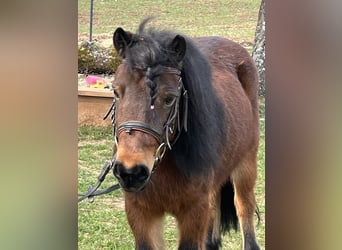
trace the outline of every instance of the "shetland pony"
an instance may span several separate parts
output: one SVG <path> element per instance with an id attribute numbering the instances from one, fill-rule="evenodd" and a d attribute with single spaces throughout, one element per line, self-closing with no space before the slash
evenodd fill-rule
<path id="1" fill-rule="evenodd" d="M 136 34 L 117 28 L 113 36 L 114 47 L 122 59 L 122 64 L 118 67 L 113 85 L 115 97 L 113 107 L 116 161 L 113 166 L 113 172 L 124 191 L 125 199 L 125 209 L 128 221 L 135 238 L 135 250 L 163 250 L 162 225 L 165 212 L 173 215 L 177 221 L 179 232 L 179 250 L 216 249 L 221 248 L 221 235 L 233 227 L 236 231 L 239 225 L 243 238 L 242 249 L 259 249 L 256 239 L 253 220 L 256 207 L 254 192 L 257 168 L 257 155 L 259 132 L 258 101 L 257 97 L 258 83 L 257 71 L 251 58 L 246 50 L 236 43 L 221 37 L 204 37 L 191 39 L 171 31 L 160 31 L 145 27 L 149 19 L 145 19 L 140 25 Z"/>

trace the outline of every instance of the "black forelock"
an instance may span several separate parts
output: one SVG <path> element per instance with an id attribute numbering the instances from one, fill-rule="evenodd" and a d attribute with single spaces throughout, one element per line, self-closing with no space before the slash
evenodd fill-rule
<path id="1" fill-rule="evenodd" d="M 145 69 L 159 65 L 170 67 L 178 68 L 179 66 L 175 56 L 174 51 L 169 50 L 169 45 L 173 39 L 176 35 L 175 33 L 168 31 L 158 31 L 153 28 L 145 28 L 146 24 L 152 19 L 147 17 L 140 25 L 137 31 L 137 33 L 132 35 L 132 40 L 127 49 L 125 56 L 125 60 L 131 68 L 136 68 Z"/>
<path id="2" fill-rule="evenodd" d="M 131 41 L 125 53 L 125 62 L 131 69 L 136 68 L 144 70 L 146 73 L 146 83 L 151 91 L 151 105 L 153 105 L 157 95 L 157 81 L 162 71 L 162 66 L 175 68 L 179 69 L 179 62 L 177 62 L 175 53 L 169 49 L 169 45 L 176 35 L 174 33 L 167 31 L 158 31 L 153 28 L 146 29 L 146 24 L 153 18 L 147 18 L 140 24 L 136 34 L 133 34 Z"/>

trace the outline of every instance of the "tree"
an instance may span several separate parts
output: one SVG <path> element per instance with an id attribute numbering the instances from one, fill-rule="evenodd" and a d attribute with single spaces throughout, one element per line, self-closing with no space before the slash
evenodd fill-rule
<path id="1" fill-rule="evenodd" d="M 261 3 L 259 11 L 258 21 L 256 29 L 255 36 L 253 51 L 252 56 L 256 64 L 258 70 L 259 76 L 259 95 L 265 97 L 265 2 L 266 1 L 262 0 Z"/>

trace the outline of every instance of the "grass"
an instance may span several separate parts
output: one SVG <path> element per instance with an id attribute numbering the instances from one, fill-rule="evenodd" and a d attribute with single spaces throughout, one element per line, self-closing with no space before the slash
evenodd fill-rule
<path id="1" fill-rule="evenodd" d="M 203 0 L 196 1 L 184 0 L 165 1 L 157 0 L 152 1 L 122 0 L 99 0 L 94 2 L 94 20 L 93 33 L 94 39 L 111 39 L 113 31 L 120 26 L 127 30 L 135 31 L 140 21 L 145 17 L 152 15 L 158 17 L 152 22 L 153 26 L 176 30 L 190 36 L 218 35 L 231 39 L 243 45 L 251 52 L 254 39 L 254 34 L 257 21 L 260 0 Z M 80 250 L 97 249 L 113 249 L 128 250 L 134 248 L 134 240 L 126 219 L 123 206 L 123 192 L 119 190 L 110 194 L 96 198 L 94 203 L 80 202 L 78 210 L 78 244 Z M 79 128 L 78 188 L 80 193 L 86 191 L 88 186 L 95 183 L 105 161 L 111 158 L 113 141 L 111 128 L 100 128 L 84 126 Z M 260 99 L 260 111 L 261 115 L 260 140 L 258 167 L 258 178 L 255 191 L 257 201 L 261 215 L 261 222 L 256 227 L 258 240 L 262 248 L 265 249 L 265 120 L 265 108 L 264 99 Z M 90 0 L 78 0 L 79 16 L 78 21 L 79 31 L 79 40 L 88 39 L 89 23 Z M 177 233 L 175 220 L 170 216 L 165 217 L 164 236 L 166 249 L 176 249 L 177 241 Z M 232 232 L 223 238 L 223 249 L 240 249 L 241 239 L 240 233 Z M 101 187 L 105 188 L 117 182 L 110 173 Z"/>
<path id="2" fill-rule="evenodd" d="M 93 32 L 95 39 L 112 38 L 113 31 L 118 27 L 122 27 L 127 30 L 131 31 L 135 31 L 141 20 L 148 16 L 156 16 L 153 25 L 157 27 L 176 30 L 190 36 L 199 36 L 216 35 L 226 37 L 245 45 L 250 48 L 254 41 L 254 34 L 261 0 L 200 0 L 196 1 L 188 0 L 177 0 L 169 1 L 157 0 L 149 1 L 127 0 L 101 0 L 99 1 L 94 1 Z M 78 22 L 79 36 L 88 39 L 89 34 L 90 16 L 90 0 L 78 0 Z"/>

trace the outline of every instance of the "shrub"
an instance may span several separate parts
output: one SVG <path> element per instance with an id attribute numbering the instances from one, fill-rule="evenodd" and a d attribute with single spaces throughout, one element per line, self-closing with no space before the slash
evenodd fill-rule
<path id="1" fill-rule="evenodd" d="M 105 48 L 94 42 L 82 42 L 78 47 L 78 73 L 89 74 L 89 73 L 104 74 L 110 74 L 115 72 L 118 66 L 121 62 L 121 60 L 117 54 L 115 48 Z"/>

